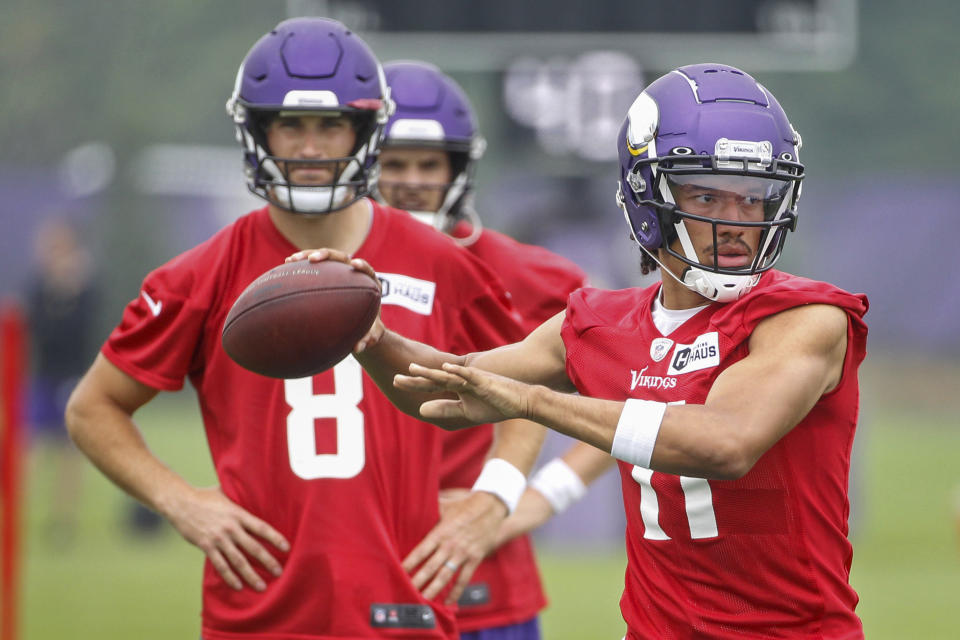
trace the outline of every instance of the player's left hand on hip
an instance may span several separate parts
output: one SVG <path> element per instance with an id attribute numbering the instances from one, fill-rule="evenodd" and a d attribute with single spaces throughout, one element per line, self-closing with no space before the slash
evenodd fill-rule
<path id="1" fill-rule="evenodd" d="M 479 564 L 495 547 L 500 526 L 507 513 L 507 508 L 501 500 L 492 494 L 480 491 L 448 492 L 441 496 L 441 519 L 428 534 L 408 555 L 403 562 L 403 568 L 411 574 L 414 586 L 422 591 L 425 598 L 433 599 L 452 583 L 452 587 L 444 600 L 449 604 L 456 603 Z"/>

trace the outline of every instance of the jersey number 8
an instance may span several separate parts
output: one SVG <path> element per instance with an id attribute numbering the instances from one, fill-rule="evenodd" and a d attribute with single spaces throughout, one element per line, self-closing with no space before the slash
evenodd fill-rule
<path id="1" fill-rule="evenodd" d="M 287 418 L 287 435 L 289 462 L 295 475 L 306 480 L 325 478 L 351 478 L 360 473 L 365 463 L 364 416 L 358 405 L 363 397 L 362 369 L 359 364 L 351 355 L 333 367 L 335 392 L 331 394 L 313 394 L 312 377 L 284 380 L 285 400 L 292 410 Z M 317 454 L 315 421 L 319 418 L 332 418 L 336 419 L 337 453 Z"/>

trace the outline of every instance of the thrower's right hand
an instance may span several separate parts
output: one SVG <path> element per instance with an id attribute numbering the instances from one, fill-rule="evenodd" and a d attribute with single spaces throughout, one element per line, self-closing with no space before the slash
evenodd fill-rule
<path id="1" fill-rule="evenodd" d="M 285 554 L 291 547 L 282 534 L 226 497 L 218 487 L 192 490 L 189 496 L 165 514 L 177 531 L 189 542 L 200 548 L 223 579 L 232 589 L 241 590 L 245 583 L 258 591 L 264 591 L 267 585 L 251 564 L 251 558 L 275 577 L 282 573 L 281 563 L 265 548 L 264 541 Z"/>
<path id="2" fill-rule="evenodd" d="M 379 279 L 375 271 L 369 263 L 362 259 L 352 257 L 348 254 L 338 250 L 327 248 L 304 250 L 293 253 L 285 259 L 285 263 L 306 260 L 310 262 L 321 262 L 325 260 L 332 260 L 342 262 L 350 265 L 355 269 L 363 272 L 379 283 Z M 377 344 L 383 336 L 385 328 L 378 311 L 377 316 L 367 333 L 360 339 L 353 349 L 353 353 L 359 353 Z"/>

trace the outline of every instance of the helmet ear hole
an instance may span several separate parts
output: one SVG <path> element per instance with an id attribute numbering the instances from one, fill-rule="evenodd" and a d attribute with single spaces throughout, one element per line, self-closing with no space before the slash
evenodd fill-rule
<path id="1" fill-rule="evenodd" d="M 267 139 L 267 130 L 272 122 L 277 118 L 279 112 L 248 109 L 250 123 L 248 130 L 256 143 L 265 150 L 267 154 L 271 154 Z"/>
<path id="2" fill-rule="evenodd" d="M 470 161 L 469 154 L 465 152 L 448 151 L 448 155 L 450 162 L 451 173 L 453 176 L 457 176 L 466 171 L 470 165 Z"/>

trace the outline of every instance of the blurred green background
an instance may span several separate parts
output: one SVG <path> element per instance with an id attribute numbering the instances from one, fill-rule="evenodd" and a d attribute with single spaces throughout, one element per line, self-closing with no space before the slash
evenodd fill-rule
<path id="1" fill-rule="evenodd" d="M 781 102 L 804 137 L 803 161 L 808 165 L 799 231 L 787 244 L 785 268 L 870 294 L 870 354 L 863 368 L 863 413 L 852 472 L 853 583 L 861 596 L 860 612 L 869 639 L 957 638 L 960 583 L 960 279 L 950 277 L 949 264 L 960 225 L 956 115 L 960 110 L 960 85 L 956 82 L 958 3 L 946 0 L 923 2 L 822 0 L 814 5 L 845 4 L 857 12 L 851 59 L 816 68 L 761 59 L 740 61 L 728 42 L 716 55 L 754 72 Z M 0 226 L 0 295 L 14 295 L 30 269 L 30 244 L 43 218 L 71 215 L 97 258 L 103 295 L 99 332 L 103 339 L 149 269 L 204 238 L 245 206 L 238 151 L 223 109 L 240 60 L 257 37 L 288 15 L 327 10 L 376 40 L 375 2 L 350 1 L 102 3 L 91 0 L 7 0 L 0 12 Z M 27 465 L 21 640 L 197 638 L 202 556 L 165 525 L 132 534 L 130 502 L 88 465 L 77 483 L 78 526 L 69 541 L 48 526 L 60 457 L 50 442 L 33 443 Z M 480 167 L 478 205 L 489 225 L 574 258 L 602 285 L 632 284 L 637 262 L 631 249 L 616 251 L 624 233 L 612 196 L 612 163 L 545 151 L 531 130 L 505 116 L 505 64 L 451 70 L 473 99 L 490 148 Z M 619 519 L 606 523 L 603 535 L 582 536 L 585 518 L 574 514 L 536 537 L 551 606 L 543 614 L 546 639 L 620 638 L 624 630 L 618 607 L 624 561 Z M 164 395 L 137 416 L 152 449 L 190 480 L 201 485 L 214 480 L 192 392 Z M 229 150 L 213 179 L 197 186 L 153 155 L 164 144 Z M 675 37 L 664 49 L 632 55 L 649 81 L 674 64 L 700 61 L 713 40 Z M 591 501 L 616 506 L 616 480 L 595 488 Z M 77 159 L 100 158 L 102 173 L 76 171 Z M 643 24 L 653 3 L 636 2 L 629 18 Z M 426 37 L 405 40 L 425 47 L 423 57 L 438 56 Z M 811 3 L 769 1 L 783 10 Z M 781 54 L 797 44 L 775 42 Z M 723 3 L 729 13 L 746 3 Z"/>

